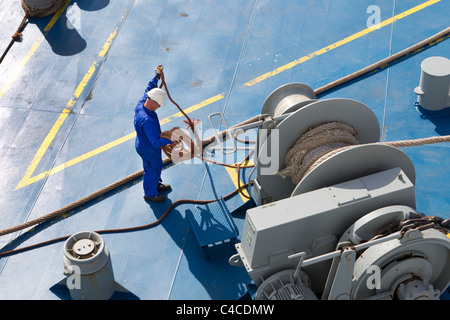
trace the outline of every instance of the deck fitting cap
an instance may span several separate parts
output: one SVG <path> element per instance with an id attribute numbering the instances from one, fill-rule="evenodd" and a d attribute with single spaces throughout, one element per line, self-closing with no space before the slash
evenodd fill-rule
<path id="1" fill-rule="evenodd" d="M 73 249 L 76 254 L 80 256 L 84 256 L 88 255 L 94 251 L 95 247 L 96 247 L 94 242 L 92 240 L 88 239 L 81 239 L 74 244 Z"/>

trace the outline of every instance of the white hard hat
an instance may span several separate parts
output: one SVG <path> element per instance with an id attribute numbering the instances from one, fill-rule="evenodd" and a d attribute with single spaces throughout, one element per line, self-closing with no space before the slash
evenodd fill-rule
<path id="1" fill-rule="evenodd" d="M 165 104 L 166 95 L 164 91 L 158 88 L 154 88 L 147 92 L 148 97 L 153 100 L 157 102 L 160 106 L 164 106 Z"/>

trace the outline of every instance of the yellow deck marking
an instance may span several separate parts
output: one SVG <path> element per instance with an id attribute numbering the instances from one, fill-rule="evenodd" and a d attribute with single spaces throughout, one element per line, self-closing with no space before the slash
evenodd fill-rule
<path id="1" fill-rule="evenodd" d="M 240 186 L 242 187 L 243 184 L 241 180 L 239 180 L 239 185 L 238 184 L 237 174 L 237 170 L 232 168 L 226 167 L 225 168 L 231 179 L 236 189 Z M 242 190 L 243 196 L 240 192 L 239 194 L 242 200 L 245 202 L 249 199 L 244 196 L 244 195 L 249 196 L 246 190 L 244 189 Z"/>
<path id="2" fill-rule="evenodd" d="M 113 40 L 117 36 L 118 27 L 113 31 L 110 35 L 98 55 L 97 60 L 93 62 L 88 71 L 84 76 L 82 80 L 77 87 L 72 98 L 70 99 L 62 113 L 60 115 L 41 145 L 34 157 L 25 174 L 17 186 L 15 190 L 17 190 L 37 180 L 31 177 L 34 171 L 44 155 L 59 130 L 73 107 L 95 72 L 101 61 L 105 56 L 109 49 Z M 120 18 L 123 19 L 124 15 Z"/>
<path id="3" fill-rule="evenodd" d="M 108 150 L 136 137 L 136 132 L 133 132 L 122 137 L 100 147 L 93 150 L 64 163 L 55 167 L 48 171 L 46 171 L 32 177 L 30 177 L 32 173 L 28 173 L 27 170 L 28 179 L 24 180 L 22 185 L 18 186 L 16 190 L 27 185 L 31 184 L 44 178 L 49 175 L 62 171 L 62 170 L 78 163 L 101 153 Z M 208 104 L 210 104 L 223 98 L 224 97 L 223 93 L 212 98 L 206 100 L 200 103 L 190 107 L 183 111 L 186 113 L 190 113 Z M 163 119 L 160 122 L 161 124 L 170 122 L 174 118 L 183 116 L 181 112 Z"/>
<path id="4" fill-rule="evenodd" d="M 44 34 L 37 40 L 35 42 L 25 56 L 20 62 L 17 67 L 13 70 L 11 75 L 6 83 L 1 87 L 0 92 L 0 100 L 4 95 L 8 91 L 12 84 L 16 79 L 30 59 L 39 47 L 45 38 L 47 34 L 51 29 L 67 7 L 72 0 L 67 0 L 63 7 L 57 11 L 54 15 L 51 20 L 44 29 Z"/>
<path id="5" fill-rule="evenodd" d="M 430 0 L 384 21 L 379 24 L 363 30 L 348 37 L 323 48 L 300 58 L 278 68 L 253 79 L 244 84 L 247 86 L 252 86 L 279 73 L 283 72 L 300 64 L 322 54 L 339 47 L 350 42 L 370 33 L 401 19 L 402 19 L 427 7 L 441 1 L 442 0 Z"/>
<path id="6" fill-rule="evenodd" d="M 184 110 L 183 111 L 187 114 L 202 108 L 208 105 L 220 100 L 224 98 L 224 94 L 223 93 L 215 96 L 211 98 L 205 100 Z M 160 125 L 162 125 L 171 121 L 176 118 L 182 117 L 184 115 L 180 112 L 160 120 Z"/>
<path id="7" fill-rule="evenodd" d="M 69 109 L 65 109 L 64 113 L 61 113 L 56 122 L 48 134 L 35 156 L 31 164 L 28 168 L 24 176 L 17 186 L 15 190 L 16 190 L 28 184 L 27 182 L 33 173 L 36 167 L 53 140 L 53 139 L 66 118 L 70 111 Z"/>
<path id="8" fill-rule="evenodd" d="M 42 179 L 46 176 L 60 171 L 64 169 L 114 147 L 135 137 L 135 133 L 131 133 L 125 136 L 87 153 L 47 171 L 33 177 L 31 176 L 65 118 L 66 118 L 69 112 L 62 113 L 41 146 L 26 173 L 17 187 L 16 190 L 30 184 Z M 346 38 L 289 63 L 283 66 L 262 75 L 246 83 L 245 86 L 252 86 L 277 74 L 282 72 L 322 54 L 332 50 L 370 33 L 417 12 L 443 0 L 430 0 L 421 4 L 382 22 L 378 25 L 365 29 Z M 219 94 L 185 110 L 186 114 L 204 107 L 223 98 L 225 94 Z M 76 99 L 78 98 L 88 81 L 84 79 L 91 76 L 96 69 L 91 70 L 92 66 L 78 87 L 74 95 Z M 99 55 L 105 55 L 108 50 L 113 38 L 116 36 L 117 28 L 105 44 Z M 179 112 L 160 121 L 161 125 L 171 121 L 175 118 L 181 117 L 183 113 Z M 67 105 L 65 110 L 69 109 L 76 103 L 72 98 Z M 78 90 L 81 90 L 77 96 Z"/>
<path id="9" fill-rule="evenodd" d="M 246 189 L 242 189 L 242 187 L 244 184 L 239 178 L 239 183 L 238 185 L 238 180 L 237 169 L 230 168 L 228 167 L 224 167 L 229 175 L 236 189 L 239 187 L 240 184 L 242 190 L 243 196 L 240 192 L 239 194 L 244 203 L 245 202 L 249 199 L 244 196 L 250 197 L 249 196 L 249 194 L 248 194 Z M 253 163 L 253 161 L 247 161 L 242 165 L 245 166 L 252 165 Z"/>

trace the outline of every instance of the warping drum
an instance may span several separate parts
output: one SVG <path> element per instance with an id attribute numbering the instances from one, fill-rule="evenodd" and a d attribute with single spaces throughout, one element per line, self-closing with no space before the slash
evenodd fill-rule
<path id="1" fill-rule="evenodd" d="M 359 144 L 365 144 L 379 142 L 380 132 L 379 123 L 376 117 L 369 107 L 357 101 L 350 99 L 335 98 L 313 102 L 293 112 L 276 126 L 277 134 L 271 133 L 270 137 L 262 144 L 259 150 L 259 155 L 256 164 L 257 168 L 257 184 L 261 189 L 261 199 L 266 198 L 266 202 L 271 202 L 290 197 L 296 186 L 288 178 L 284 179 L 277 173 L 281 170 L 285 168 L 285 156 L 287 152 L 295 143 L 297 139 L 311 127 L 328 122 L 340 121 L 353 127 L 358 133 Z M 279 152 L 276 154 L 271 154 L 274 150 Z M 258 203 L 260 199 L 256 199 Z"/>
<path id="2" fill-rule="evenodd" d="M 21 0 L 22 7 L 28 16 L 33 17 L 42 17 L 50 15 L 54 13 L 65 5 L 66 0 Z"/>
<path id="3" fill-rule="evenodd" d="M 304 84 L 298 83 L 289 83 L 278 88 L 271 93 L 265 101 L 261 110 L 261 114 L 267 114 L 272 117 L 276 117 L 284 114 L 293 112 L 304 106 L 317 100 L 314 91 L 308 86 Z"/>
<path id="4" fill-rule="evenodd" d="M 383 171 L 395 168 L 401 168 L 413 185 L 415 182 L 415 170 L 412 162 L 408 156 L 401 150 L 391 146 L 375 143 L 372 144 L 358 145 L 331 156 L 308 173 L 303 178 L 296 186 L 292 192 L 291 196 L 293 196 L 355 179 Z"/>

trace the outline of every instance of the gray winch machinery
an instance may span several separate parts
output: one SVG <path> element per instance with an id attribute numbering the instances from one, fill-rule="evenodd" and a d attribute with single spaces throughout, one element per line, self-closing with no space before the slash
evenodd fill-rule
<path id="1" fill-rule="evenodd" d="M 334 99 L 318 100 L 310 87 L 299 83 L 292 83 L 280 87 L 271 93 L 264 103 L 261 114 L 268 119 L 259 125 L 255 156 L 252 196 L 258 206 L 247 211 L 240 244 L 236 244 L 237 253 L 229 259 L 230 265 L 244 267 L 257 287 L 255 299 L 335 300 L 340 299 L 437 299 L 450 284 L 450 240 L 447 236 L 449 222 L 437 217 L 428 217 L 415 210 L 415 169 L 410 159 L 399 149 L 379 143 L 380 130 L 377 118 L 367 106 L 357 101 L 348 99 Z M 348 148 L 337 149 L 307 171 L 297 184 L 279 174 L 285 167 L 286 154 L 301 136 L 311 128 L 328 122 L 343 122 L 357 131 L 358 143 Z"/>

